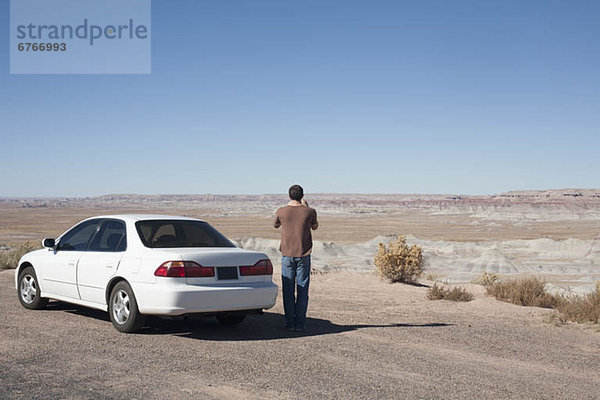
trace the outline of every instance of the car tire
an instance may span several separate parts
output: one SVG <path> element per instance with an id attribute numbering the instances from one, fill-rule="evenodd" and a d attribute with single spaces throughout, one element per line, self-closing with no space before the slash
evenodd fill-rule
<path id="1" fill-rule="evenodd" d="M 39 287 L 38 280 L 33 267 L 26 267 L 19 273 L 17 292 L 20 303 L 24 308 L 35 310 L 44 308 L 48 304 L 48 299 L 41 297 L 41 291 Z"/>
<path id="2" fill-rule="evenodd" d="M 110 318 L 115 328 L 121 332 L 128 333 L 134 332 L 143 326 L 144 318 L 139 312 L 136 299 L 130 285 L 126 281 L 121 281 L 114 286 L 110 294 L 108 308 Z"/>
<path id="3" fill-rule="evenodd" d="M 219 322 L 220 323 L 227 326 L 234 326 L 238 325 L 244 321 L 246 317 L 245 315 L 235 314 L 217 314 L 216 317 Z"/>

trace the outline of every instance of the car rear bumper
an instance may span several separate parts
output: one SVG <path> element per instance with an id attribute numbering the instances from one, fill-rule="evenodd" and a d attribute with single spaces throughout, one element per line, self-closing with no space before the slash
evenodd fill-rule
<path id="1" fill-rule="evenodd" d="M 277 294 L 277 285 L 271 282 L 262 282 L 238 284 L 208 285 L 189 285 L 177 278 L 163 278 L 152 284 L 131 284 L 137 301 L 140 313 L 152 315 L 169 315 L 173 316 L 186 314 L 265 309 L 271 308 L 275 305 Z"/>

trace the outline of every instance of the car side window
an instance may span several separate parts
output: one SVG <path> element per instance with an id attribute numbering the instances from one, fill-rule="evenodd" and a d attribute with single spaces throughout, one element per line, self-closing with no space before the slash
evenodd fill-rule
<path id="1" fill-rule="evenodd" d="M 125 251 L 126 247 L 126 231 L 125 222 L 118 220 L 105 220 L 98 231 L 94 236 L 88 247 L 88 251 L 113 252 L 118 252 Z"/>
<path id="2" fill-rule="evenodd" d="M 79 224 L 66 233 L 60 238 L 57 248 L 60 251 L 84 251 L 91 237 L 97 229 L 100 220 L 88 220 Z"/>

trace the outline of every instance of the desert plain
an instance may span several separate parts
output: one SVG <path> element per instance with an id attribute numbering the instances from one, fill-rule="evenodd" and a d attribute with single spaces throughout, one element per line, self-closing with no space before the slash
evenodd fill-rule
<path id="1" fill-rule="evenodd" d="M 361 194 L 308 194 L 306 199 L 319 213 L 320 228 L 314 232 L 313 267 L 307 332 L 291 334 L 282 330 L 281 302 L 261 316 L 253 316 L 235 329 L 220 327 L 214 320 L 193 318 L 183 321 L 153 321 L 138 334 L 122 335 L 113 329 L 106 314 L 52 301 L 47 311 L 29 311 L 19 307 L 14 288 L 13 271 L 0 271 L 0 369 L 0 398 L 433 398 L 437 399 L 488 398 L 552 399 L 559 398 L 600 398 L 600 334 L 598 326 L 568 323 L 558 326 L 551 323 L 553 310 L 514 306 L 486 296 L 483 287 L 469 283 L 485 271 L 509 278 L 532 274 L 543 278 L 551 291 L 569 294 L 588 293 L 600 277 L 600 190 L 569 189 L 561 190 L 511 192 L 488 196 Z M 241 247 L 266 252 L 278 266 L 278 231 L 271 226 L 275 209 L 286 203 L 286 195 L 111 195 L 85 198 L 0 198 L 0 247 L 57 236 L 83 218 L 105 214 L 144 213 L 194 216 L 210 222 Z M 425 269 L 420 286 L 385 283 L 374 274 L 373 258 L 380 242 L 386 243 L 403 234 L 409 243 L 423 248 Z M 427 287 L 435 282 L 466 287 L 476 298 L 468 303 L 426 300 Z M 280 283 L 277 267 L 273 278 Z"/>

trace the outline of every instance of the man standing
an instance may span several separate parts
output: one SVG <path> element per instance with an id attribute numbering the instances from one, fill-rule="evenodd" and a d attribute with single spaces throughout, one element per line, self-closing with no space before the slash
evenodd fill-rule
<path id="1" fill-rule="evenodd" d="M 303 202 L 303 188 L 298 185 L 294 185 L 289 188 L 290 201 L 288 205 L 277 210 L 274 224 L 275 228 L 282 228 L 280 248 L 282 255 L 282 275 L 283 297 L 286 327 L 289 331 L 304 331 L 307 307 L 310 276 L 312 241 L 311 230 L 318 229 L 318 224 L 316 211 Z M 297 292 L 295 296 L 295 285 Z"/>

